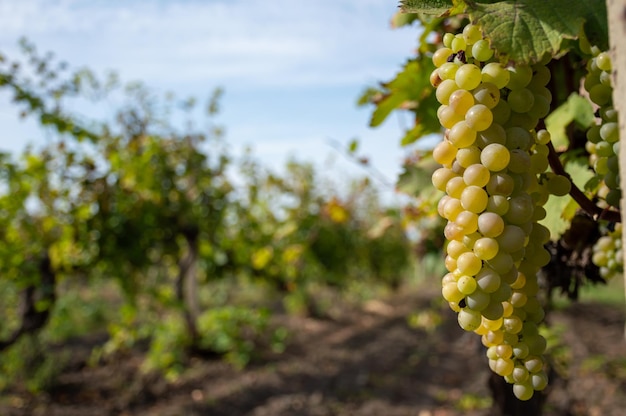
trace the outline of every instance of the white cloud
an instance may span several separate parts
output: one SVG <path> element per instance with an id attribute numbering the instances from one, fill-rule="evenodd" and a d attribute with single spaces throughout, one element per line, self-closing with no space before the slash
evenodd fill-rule
<path id="1" fill-rule="evenodd" d="M 396 63 L 397 57 L 408 53 L 413 41 L 411 37 L 386 30 L 389 18 L 395 10 L 394 2 L 353 0 L 275 0 L 195 1 L 173 2 L 121 1 L 97 2 L 74 0 L 0 0 L 0 25 L 3 29 L 0 40 L 5 46 L 24 34 L 33 40 L 43 49 L 50 49 L 71 62 L 90 64 L 100 68 L 118 69 L 127 77 L 140 77 L 150 82 L 166 81 L 181 84 L 212 78 L 219 83 L 275 86 L 286 85 L 333 85 L 354 82 L 360 83 Z"/>
<path id="2" fill-rule="evenodd" d="M 344 141 L 358 133 L 369 138 L 363 145 L 364 151 L 380 160 L 383 169 L 393 178 L 399 164 L 398 140 L 401 134 L 394 124 L 367 134 L 366 124 L 367 112 L 355 110 L 353 104 L 359 91 L 367 84 L 390 78 L 414 46 L 417 33 L 407 30 L 393 31 L 388 29 L 390 16 L 396 11 L 397 0 L 181 0 L 174 1 L 110 0 L 0 0 L 0 52 L 17 57 L 17 38 L 25 35 L 43 52 L 50 50 L 73 67 L 86 66 L 100 72 L 109 69 L 117 70 L 125 81 L 139 79 L 159 91 L 174 90 L 181 96 L 191 94 L 203 99 L 216 85 L 225 87 L 223 122 L 226 126 L 228 140 L 237 145 L 252 144 L 258 156 L 272 164 L 280 155 L 298 154 L 307 159 L 324 160 L 334 151 L 324 143 L 327 136 Z M 4 118 L 0 148 L 15 147 L 14 137 L 33 137 L 31 127 L 25 132 L 25 124 Z M 3 99 L 0 103 L 0 114 L 15 114 L 15 109 Z"/>

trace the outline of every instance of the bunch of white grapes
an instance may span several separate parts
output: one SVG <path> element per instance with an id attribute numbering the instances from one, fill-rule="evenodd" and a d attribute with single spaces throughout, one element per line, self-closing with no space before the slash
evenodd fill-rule
<path id="1" fill-rule="evenodd" d="M 590 163 L 602 185 L 600 193 L 609 205 L 618 208 L 621 197 L 618 168 L 619 140 L 619 129 L 617 119 L 617 112 L 612 105 L 611 60 L 608 52 L 601 52 L 597 47 L 591 48 L 592 57 L 587 64 L 587 74 L 584 81 L 584 88 L 588 92 L 590 100 L 599 107 L 600 124 L 591 126 L 587 132 L 586 150 L 590 153 Z"/>
<path id="2" fill-rule="evenodd" d="M 534 392 L 544 389 L 548 382 L 543 355 L 547 341 L 538 333 L 538 326 L 544 318 L 544 311 L 536 296 L 538 291 L 537 272 L 552 259 L 544 245 L 550 238 L 549 230 L 538 222 L 546 216 L 544 205 L 550 194 L 563 195 L 568 193 L 571 185 L 567 178 L 547 172 L 550 135 L 546 130 L 535 131 L 535 125 L 550 112 L 551 93 L 546 87 L 551 74 L 544 64 L 503 66 L 493 57 L 494 53 L 478 26 L 470 24 L 459 34 L 445 33 L 442 47 L 434 53 L 432 58 L 436 68 L 430 78 L 440 105 L 437 115 L 445 131 L 443 140 L 433 149 L 433 158 L 443 166 L 431 175 L 434 186 L 445 193 L 438 205 L 438 212 L 447 222 L 444 231 L 447 242 L 445 263 L 448 273 L 442 278 L 442 295 L 457 314 L 459 325 L 464 329 L 481 335 L 491 369 L 513 385 L 514 394 L 521 400 L 529 400 Z"/>
<path id="3" fill-rule="evenodd" d="M 610 231 L 605 235 L 599 238 L 593 247 L 592 262 L 599 267 L 600 276 L 608 281 L 613 278 L 622 276 L 624 271 L 623 264 L 622 237 L 622 223 L 616 223 L 612 231 Z"/>

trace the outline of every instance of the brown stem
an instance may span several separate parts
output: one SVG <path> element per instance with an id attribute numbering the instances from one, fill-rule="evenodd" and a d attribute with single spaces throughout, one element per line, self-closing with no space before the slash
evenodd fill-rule
<path id="1" fill-rule="evenodd" d="M 55 286 L 56 284 L 56 276 L 51 264 L 48 254 L 46 252 L 39 262 L 38 266 L 40 278 L 38 282 L 28 285 L 22 293 L 22 303 L 20 308 L 21 324 L 6 340 L 0 340 L 0 351 L 3 351 L 18 341 L 20 337 L 26 334 L 34 333 L 44 327 L 48 320 L 52 308 L 56 300 Z M 40 311 L 37 306 L 40 301 L 47 303 L 47 307 Z"/>
<path id="2" fill-rule="evenodd" d="M 600 219 L 606 220 L 612 222 L 621 222 L 621 216 L 620 212 L 609 209 L 604 209 L 599 207 L 584 194 L 574 183 L 570 175 L 566 172 L 552 143 L 548 143 L 549 150 L 548 159 L 550 166 L 555 174 L 565 176 L 570 180 L 571 186 L 570 195 L 579 205 L 583 210 L 597 220 Z"/>
<path id="3" fill-rule="evenodd" d="M 175 283 L 176 295 L 181 304 L 183 314 L 188 332 L 192 339 L 192 343 L 196 344 L 199 338 L 199 333 L 196 323 L 197 313 L 193 297 L 197 293 L 190 293 L 189 288 L 196 282 L 195 269 L 198 258 L 198 230 L 194 228 L 184 231 L 184 235 L 188 245 L 186 254 L 179 260 L 179 272 Z"/>

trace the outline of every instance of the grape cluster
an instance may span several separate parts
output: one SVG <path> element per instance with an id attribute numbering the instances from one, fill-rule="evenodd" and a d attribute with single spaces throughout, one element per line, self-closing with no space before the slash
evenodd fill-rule
<path id="1" fill-rule="evenodd" d="M 622 276 L 624 271 L 623 264 L 622 237 L 622 223 L 616 223 L 612 231 L 608 231 L 606 235 L 600 237 L 593 247 L 592 262 L 599 267 L 601 277 L 608 281 L 617 276 Z"/>
<path id="2" fill-rule="evenodd" d="M 588 92 L 590 100 L 599 107 L 598 113 L 600 120 L 600 124 L 591 126 L 587 132 L 587 139 L 586 148 L 590 155 L 590 163 L 596 175 L 596 179 L 601 183 L 600 194 L 610 206 L 619 208 L 621 196 L 618 168 L 619 140 L 619 130 L 617 118 L 617 112 L 612 105 L 611 60 L 608 52 L 601 52 L 595 47 L 590 50 L 593 55 L 587 64 L 587 73 L 584 83 L 584 88 Z"/>
<path id="3" fill-rule="evenodd" d="M 444 138 L 433 150 L 433 158 L 443 166 L 431 175 L 434 186 L 445 193 L 438 205 L 438 212 L 447 222 L 444 231 L 447 242 L 445 263 L 448 273 L 442 278 L 442 295 L 457 314 L 459 325 L 464 329 L 481 335 L 491 369 L 512 384 L 515 395 L 522 400 L 529 400 L 535 392 L 547 387 L 547 379 L 543 356 L 547 342 L 537 330 L 544 317 L 544 311 L 536 296 L 538 291 L 537 271 L 550 261 L 550 254 L 544 247 L 550 236 L 547 228 L 538 223 L 547 214 L 543 207 L 550 194 L 565 195 L 569 190 L 569 179 L 548 172 L 548 145 L 551 135 L 545 130 L 534 131 L 539 120 L 550 112 L 551 92 L 545 87 L 550 78 L 550 71 L 542 64 L 504 67 L 493 58 L 494 53 L 478 26 L 470 24 L 459 34 L 445 33 L 442 47 L 432 55 L 436 68 L 430 78 L 440 104 L 438 118 L 445 131 Z"/>

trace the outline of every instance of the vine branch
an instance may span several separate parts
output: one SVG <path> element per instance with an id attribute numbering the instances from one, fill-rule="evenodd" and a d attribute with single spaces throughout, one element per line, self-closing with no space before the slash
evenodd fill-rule
<path id="1" fill-rule="evenodd" d="M 582 209 L 596 220 L 602 219 L 612 222 L 621 222 L 621 216 L 620 212 L 608 209 L 604 209 L 598 206 L 585 195 L 574 183 L 570 175 L 566 172 L 552 143 L 548 143 L 549 150 L 548 159 L 550 166 L 555 174 L 567 177 L 572 185 L 569 194 L 579 205 Z"/>

